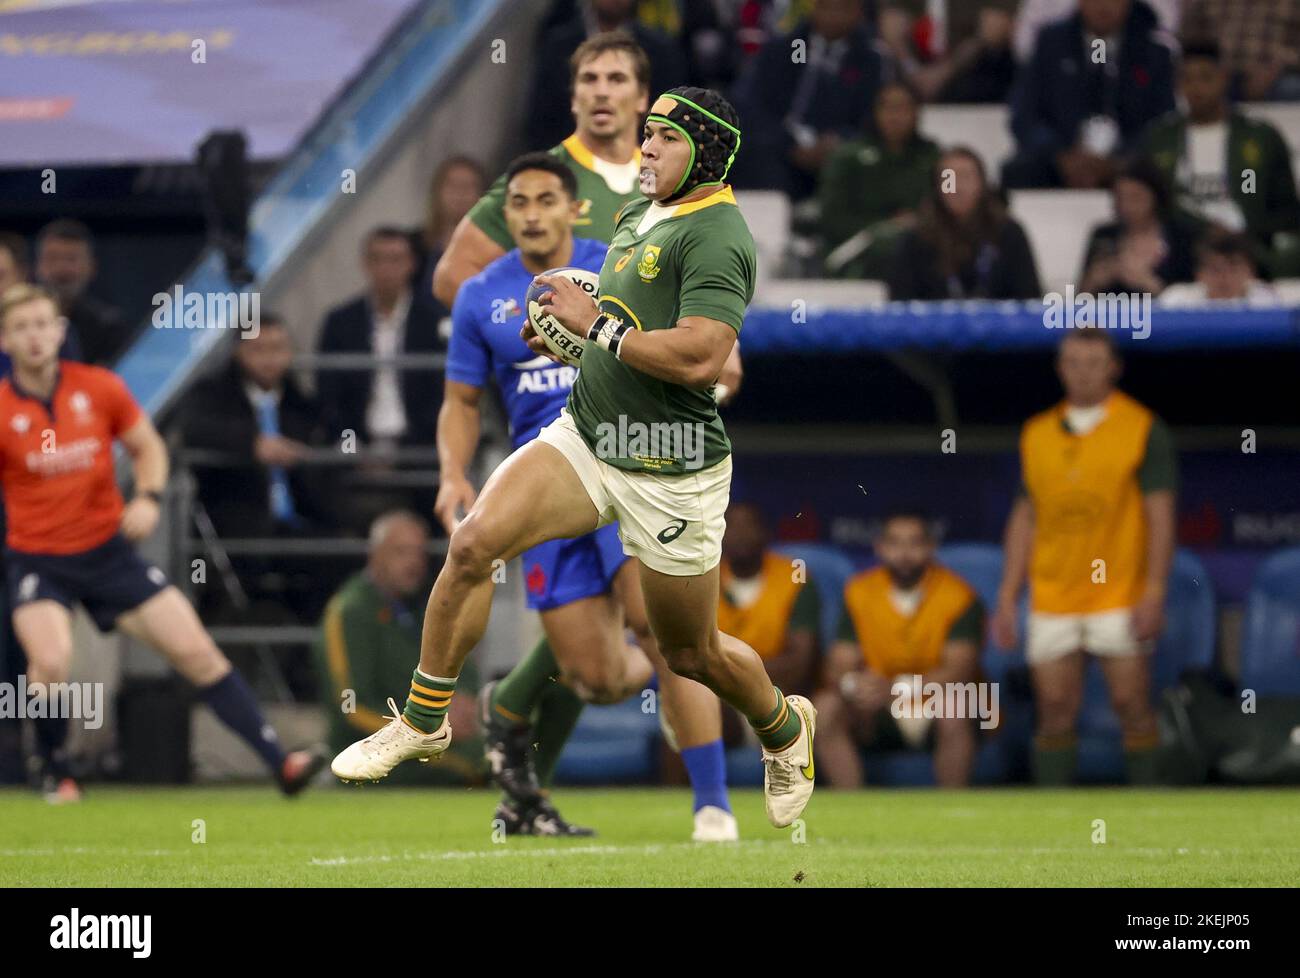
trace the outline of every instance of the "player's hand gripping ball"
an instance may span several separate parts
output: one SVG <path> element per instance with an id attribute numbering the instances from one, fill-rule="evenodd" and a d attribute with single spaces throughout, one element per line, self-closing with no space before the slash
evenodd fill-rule
<path id="1" fill-rule="evenodd" d="M 578 367 L 587 336 L 576 334 L 564 326 L 539 300 L 544 294 L 555 291 L 550 287 L 533 281 L 525 296 L 525 307 L 529 323 L 551 352 L 566 364 Z M 586 269 L 570 267 L 549 270 L 543 274 L 547 276 L 563 275 L 578 286 L 595 302 L 598 295 L 599 275 Z M 592 320 L 596 318 L 596 311 L 593 307 Z"/>

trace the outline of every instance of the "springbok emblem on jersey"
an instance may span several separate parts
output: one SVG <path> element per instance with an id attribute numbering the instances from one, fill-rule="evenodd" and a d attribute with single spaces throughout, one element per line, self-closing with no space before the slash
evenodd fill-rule
<path id="1" fill-rule="evenodd" d="M 637 271 L 642 280 L 648 283 L 654 280 L 661 270 L 658 264 L 658 259 L 661 248 L 655 245 L 646 245 L 641 259 L 637 266 Z"/>

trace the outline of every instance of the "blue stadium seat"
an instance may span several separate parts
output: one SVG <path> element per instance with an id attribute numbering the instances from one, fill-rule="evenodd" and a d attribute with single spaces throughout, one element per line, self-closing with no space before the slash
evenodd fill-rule
<path id="1" fill-rule="evenodd" d="M 979 543 L 950 544 L 939 549 L 936 556 L 938 561 L 960 576 L 975 589 L 984 607 L 986 616 L 991 615 L 995 609 L 1002 572 L 1002 549 L 998 545 Z M 1026 666 L 1022 648 L 1006 651 L 1000 649 L 987 640 L 981 654 L 981 669 L 990 681 L 1003 682 L 1009 670 Z M 1027 607 L 1027 600 L 1021 599 L 1021 635 Z"/>
<path id="2" fill-rule="evenodd" d="M 1300 547 L 1292 547 L 1270 556 L 1258 570 L 1248 599 L 1244 640 L 1241 656 L 1241 688 L 1255 690 L 1258 695 L 1300 696 Z"/>
<path id="3" fill-rule="evenodd" d="M 590 706 L 585 709 L 557 764 L 556 777 L 559 782 L 575 784 L 628 783 L 652 781 L 657 773 L 657 743 L 660 733 L 657 715 L 643 712 L 641 697 L 634 697 L 621 703 L 608 706 Z"/>
<path id="4" fill-rule="evenodd" d="M 832 545 L 809 543 L 783 543 L 773 547 L 777 552 L 794 559 L 803 559 L 810 578 L 818 590 L 821 606 L 821 639 L 823 651 L 834 640 L 843 608 L 843 593 L 845 584 L 854 573 L 854 563 L 841 551 Z"/>

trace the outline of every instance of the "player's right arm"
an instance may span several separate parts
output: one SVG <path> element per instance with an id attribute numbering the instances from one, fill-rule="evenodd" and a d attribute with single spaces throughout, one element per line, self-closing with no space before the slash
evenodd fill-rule
<path id="1" fill-rule="evenodd" d="M 997 604 L 992 623 L 993 638 L 1000 647 L 1011 650 L 1017 643 L 1017 604 L 1019 596 L 1027 578 L 1034 531 L 1034 512 L 1028 493 L 1021 492 L 1015 500 L 1004 532 L 1004 560 L 1002 580 L 998 592 Z"/>
<path id="2" fill-rule="evenodd" d="M 451 308 L 462 284 L 505 253 L 504 249 L 473 222 L 468 214 L 457 225 L 446 248 L 435 269 L 433 279 L 433 291 L 436 298 L 444 307 Z"/>
<path id="3" fill-rule="evenodd" d="M 439 489 L 435 505 L 435 514 L 449 534 L 476 500 L 476 492 L 466 476 L 480 437 L 480 398 L 492 368 L 492 355 L 479 323 L 483 300 L 472 283 L 468 288 L 458 290 L 452 309 L 452 326 L 445 373 L 444 396 L 437 423 L 437 441 L 439 460 Z"/>
<path id="4" fill-rule="evenodd" d="M 438 418 L 437 437 L 440 471 L 440 483 L 434 513 L 449 534 L 476 500 L 476 493 L 466 474 L 479 440 L 481 387 L 447 380 L 444 386 L 444 395 Z"/>

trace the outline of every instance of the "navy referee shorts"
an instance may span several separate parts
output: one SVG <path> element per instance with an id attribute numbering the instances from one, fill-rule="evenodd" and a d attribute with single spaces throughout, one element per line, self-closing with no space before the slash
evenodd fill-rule
<path id="1" fill-rule="evenodd" d="M 168 586 L 169 582 L 160 569 L 145 562 L 126 539 L 118 533 L 100 546 L 75 554 L 37 554 L 7 549 L 5 559 L 11 609 L 36 600 L 52 600 L 72 610 L 78 603 L 85 608 L 101 631 L 112 631 L 117 617 L 135 608 Z"/>

